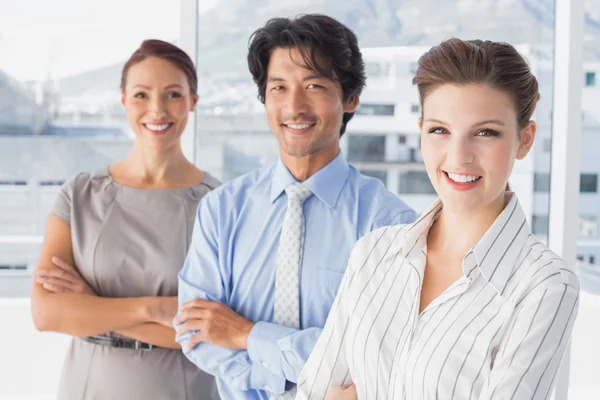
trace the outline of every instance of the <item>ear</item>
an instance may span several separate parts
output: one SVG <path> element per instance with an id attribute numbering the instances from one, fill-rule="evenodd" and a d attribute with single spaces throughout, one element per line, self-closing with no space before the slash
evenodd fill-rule
<path id="1" fill-rule="evenodd" d="M 196 94 L 195 93 L 192 97 L 191 106 L 189 111 L 192 112 L 194 111 L 197 105 L 199 98 L 200 97 Z"/>
<path id="2" fill-rule="evenodd" d="M 423 116 L 419 117 L 418 121 L 418 125 L 419 131 L 421 131 L 423 127 L 423 117 L 421 117 Z"/>
<path id="3" fill-rule="evenodd" d="M 122 88 L 121 93 L 121 104 L 125 109 L 125 101 L 126 97 L 125 92 Z"/>
<path id="4" fill-rule="evenodd" d="M 355 112 L 358 107 L 359 103 L 359 97 L 357 96 L 352 96 L 349 100 L 347 104 L 344 105 L 344 113 L 351 113 Z"/>
<path id="5" fill-rule="evenodd" d="M 530 121 L 525 128 L 523 128 L 520 134 L 519 138 L 520 142 L 516 157 L 519 161 L 526 157 L 533 145 L 537 129 L 537 125 L 534 121 Z"/>

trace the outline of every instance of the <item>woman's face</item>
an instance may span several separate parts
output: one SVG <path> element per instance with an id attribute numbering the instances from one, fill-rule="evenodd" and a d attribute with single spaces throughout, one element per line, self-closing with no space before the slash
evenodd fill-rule
<path id="1" fill-rule="evenodd" d="M 192 95 L 187 77 L 183 71 L 174 64 L 166 60 L 156 57 L 149 57 L 144 60 L 131 66 L 126 76 L 126 86 L 122 92 L 122 103 L 126 111 L 129 122 L 136 136 L 136 141 L 144 147 L 160 152 L 179 145 L 180 138 L 187 123 L 189 112 L 193 111 L 197 102 L 197 95 Z"/>
<path id="2" fill-rule="evenodd" d="M 506 92 L 475 84 L 459 86 L 451 84 L 445 84 L 435 89 L 425 97 L 423 105 L 423 115 L 420 121 L 422 153 L 428 175 L 444 205 L 444 209 L 453 213 L 470 213 L 490 207 L 502 209 L 503 205 L 505 188 L 511 174 L 515 160 L 524 158 L 533 144 L 536 127 L 532 121 L 524 129 L 519 129 L 514 102 Z"/>

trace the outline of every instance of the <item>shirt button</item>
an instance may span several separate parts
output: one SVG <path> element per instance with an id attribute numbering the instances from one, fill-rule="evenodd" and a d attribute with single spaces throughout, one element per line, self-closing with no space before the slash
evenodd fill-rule
<path id="1" fill-rule="evenodd" d="M 265 385 L 264 388 L 266 391 L 271 391 L 271 389 L 272 389 L 270 385 Z"/>
<path id="2" fill-rule="evenodd" d="M 269 364 L 265 361 L 262 361 L 261 364 L 263 367 L 268 368 Z"/>

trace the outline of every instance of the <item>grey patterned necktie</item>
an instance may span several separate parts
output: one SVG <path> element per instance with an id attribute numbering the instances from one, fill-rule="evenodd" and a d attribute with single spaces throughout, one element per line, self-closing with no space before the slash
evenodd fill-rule
<path id="1" fill-rule="evenodd" d="M 300 325 L 299 296 L 299 282 L 304 240 L 304 225 L 303 202 L 313 194 L 309 189 L 300 183 L 294 183 L 285 189 L 288 200 L 287 209 L 282 228 L 278 250 L 277 257 L 274 303 L 274 323 L 298 329 Z M 296 387 L 281 395 L 271 395 L 269 399 L 294 399 L 296 394 Z"/>

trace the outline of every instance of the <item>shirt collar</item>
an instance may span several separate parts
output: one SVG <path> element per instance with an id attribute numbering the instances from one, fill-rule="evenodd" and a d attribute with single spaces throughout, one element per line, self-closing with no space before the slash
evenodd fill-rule
<path id="1" fill-rule="evenodd" d="M 515 267 L 523 246 L 531 232 L 523 210 L 515 193 L 509 192 L 505 195 L 510 196 L 508 204 L 479 242 L 472 249 L 482 276 L 502 295 Z"/>
<path id="2" fill-rule="evenodd" d="M 342 189 L 346 182 L 350 168 L 340 151 L 337 156 L 328 164 L 304 182 L 302 183 L 312 191 L 312 193 L 331 208 L 335 208 Z M 280 196 L 288 185 L 298 182 L 289 171 L 279 156 L 278 158 L 271 183 L 270 198 L 271 204 Z"/>
<path id="3" fill-rule="evenodd" d="M 517 196 L 511 192 L 506 192 L 510 199 L 507 205 L 478 243 L 470 251 L 465 258 L 472 253 L 475 257 L 475 263 L 482 277 L 495 288 L 498 293 L 502 295 L 511 276 L 524 243 L 531 232 L 523 210 L 519 203 Z M 413 224 L 408 227 L 403 239 L 392 253 L 402 251 L 405 259 L 418 242 L 428 231 L 444 205 L 437 199 L 431 207 L 416 220 Z M 427 243 L 423 237 L 422 244 Z"/>

